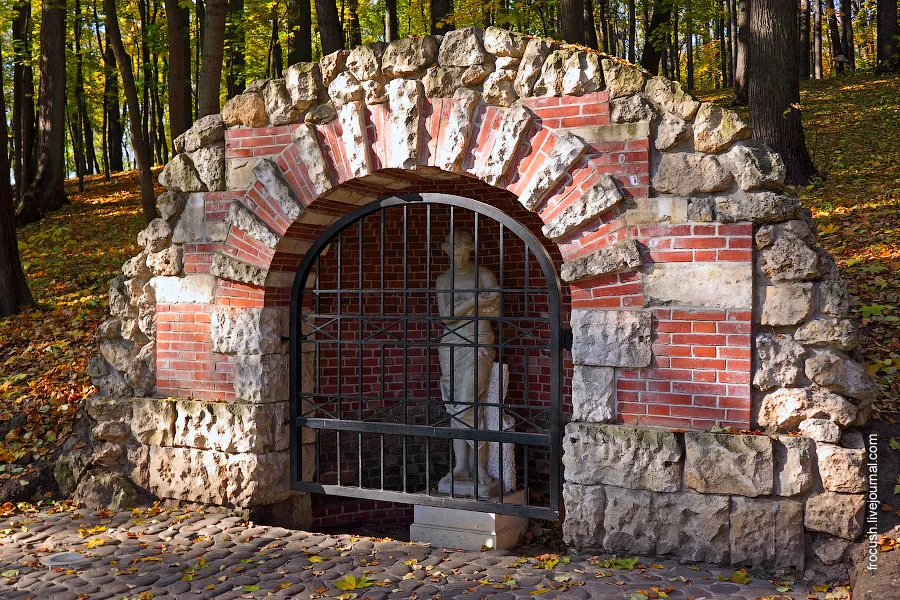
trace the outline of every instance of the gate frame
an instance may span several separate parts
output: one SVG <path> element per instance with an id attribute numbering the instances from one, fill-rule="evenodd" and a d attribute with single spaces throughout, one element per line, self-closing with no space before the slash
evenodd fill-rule
<path id="1" fill-rule="evenodd" d="M 373 201 L 348 213 L 329 226 L 309 247 L 298 269 L 292 288 L 290 307 L 290 481 L 292 490 L 341 496 L 511 515 L 557 521 L 560 515 L 559 506 L 561 493 L 562 439 L 561 407 L 564 338 L 562 323 L 562 295 L 560 278 L 546 249 L 534 234 L 518 221 L 498 208 L 471 198 L 442 193 L 396 195 Z M 341 233 L 367 216 L 394 206 L 406 206 L 416 204 L 435 204 L 462 208 L 493 219 L 516 234 L 526 246 L 526 261 L 529 250 L 539 262 L 547 286 L 550 336 L 550 422 L 548 434 L 521 433 L 472 429 L 462 435 L 450 427 L 395 425 L 378 427 L 379 423 L 367 423 L 365 427 L 349 428 L 347 423 L 333 419 L 306 418 L 300 415 L 302 388 L 302 345 L 307 339 L 302 332 L 301 315 L 306 283 L 319 256 Z M 527 493 L 523 504 L 518 504 L 432 495 L 430 488 L 423 493 L 402 492 L 340 485 L 340 464 L 338 484 L 325 484 L 302 480 L 302 431 L 304 427 L 342 431 L 388 433 L 445 439 L 461 438 L 503 443 L 516 443 L 529 436 L 543 443 L 530 445 L 549 446 L 551 467 L 549 507 L 530 505 Z"/>

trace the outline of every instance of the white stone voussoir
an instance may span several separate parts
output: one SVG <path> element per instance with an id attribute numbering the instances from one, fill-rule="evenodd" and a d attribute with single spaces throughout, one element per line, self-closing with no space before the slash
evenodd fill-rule
<path id="1" fill-rule="evenodd" d="M 446 171 L 455 172 L 461 172 L 461 166 L 471 137 L 475 112 L 482 103 L 482 98 L 479 92 L 460 87 L 453 95 L 449 116 L 447 122 L 443 127 L 443 140 L 438 150 L 436 166 Z"/>
<path id="2" fill-rule="evenodd" d="M 539 168 L 534 174 L 519 197 L 520 204 L 532 211 L 562 179 L 569 170 L 583 157 L 588 146 L 576 136 L 570 133 L 563 133 L 556 136 L 555 145 Z"/>
<path id="3" fill-rule="evenodd" d="M 260 162 L 252 169 L 258 180 L 265 188 L 267 192 L 277 203 L 288 219 L 292 221 L 297 219 L 303 210 L 303 205 L 297 197 L 293 190 L 285 180 L 280 168 L 270 160 L 266 159 Z"/>
<path id="4" fill-rule="evenodd" d="M 531 110 L 526 107 L 522 103 L 518 102 L 505 111 L 492 148 L 482 158 L 481 165 L 475 165 L 475 175 L 489 185 L 496 186 L 501 182 L 516 155 L 519 146 L 526 132 L 532 124 L 534 116 Z"/>
<path id="5" fill-rule="evenodd" d="M 420 127 L 423 99 L 423 92 L 422 83 L 417 80 L 394 79 L 387 85 L 390 113 L 390 135 L 388 145 L 387 167 L 402 169 L 415 169 L 418 165 L 418 154 Z"/>
<path id="6" fill-rule="evenodd" d="M 293 139 L 309 178 L 313 185 L 315 193 L 320 196 L 331 190 L 334 186 L 319 143 L 315 128 L 308 124 L 301 124 L 292 132 Z"/>
<path id="7" fill-rule="evenodd" d="M 372 173 L 372 163 L 369 146 L 366 135 L 366 129 L 364 119 L 364 110 L 361 102 L 355 101 L 344 104 L 339 110 L 339 118 L 342 129 L 342 141 L 347 160 L 350 166 L 352 177 L 362 177 Z"/>

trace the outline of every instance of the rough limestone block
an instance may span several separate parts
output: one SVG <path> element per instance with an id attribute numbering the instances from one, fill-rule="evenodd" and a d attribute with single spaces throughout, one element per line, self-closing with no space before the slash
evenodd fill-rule
<path id="1" fill-rule="evenodd" d="M 730 504 L 728 496 L 709 495 L 687 492 L 678 494 L 658 493 L 652 495 L 652 506 L 654 517 L 652 528 L 657 529 L 657 537 L 655 554 L 672 554 L 685 561 L 696 561 L 719 564 L 727 563 L 729 558 L 729 524 Z"/>
<path id="2" fill-rule="evenodd" d="M 497 186 L 505 175 L 516 155 L 520 143 L 533 121 L 533 113 L 520 102 L 517 102 L 504 113 L 500 126 L 490 153 L 482 158 L 481 168 L 476 171 L 475 175 L 490 185 Z"/>
<path id="3" fill-rule="evenodd" d="M 681 489 L 682 451 L 675 434 L 664 430 L 623 427 L 618 425 L 605 425 L 573 422 L 567 425 L 563 443 L 564 449 L 563 462 L 567 481 L 583 484 L 604 484 L 633 489 L 673 492 Z"/>
<path id="4" fill-rule="evenodd" d="M 231 190 L 240 190 L 249 188 L 256 180 L 253 169 L 262 158 L 257 157 L 249 158 L 226 158 L 225 165 L 225 173 L 226 189 Z"/>
<path id="5" fill-rule="evenodd" d="M 540 76 L 543 65 L 548 56 L 557 46 L 552 40 L 538 38 L 529 39 L 522 57 L 514 85 L 515 91 L 521 99 L 532 95 L 535 84 Z"/>
<path id="6" fill-rule="evenodd" d="M 704 102 L 697 112 L 693 125 L 695 150 L 699 152 L 716 153 L 726 149 L 736 140 L 749 138 L 752 133 L 749 127 L 733 111 L 721 108 L 713 104 Z"/>
<path id="7" fill-rule="evenodd" d="M 802 421 L 813 418 L 827 418 L 843 428 L 853 423 L 857 415 L 857 407 L 839 395 L 824 389 L 814 388 L 781 388 L 765 396 L 762 401 L 758 413 L 757 420 L 759 427 L 788 431 L 796 430 Z"/>
<path id="8" fill-rule="evenodd" d="M 457 89 L 462 86 L 462 78 L 466 69 L 462 67 L 451 67 L 440 66 L 429 68 L 422 79 L 425 97 L 434 98 L 438 98 L 451 97 Z"/>
<path id="9" fill-rule="evenodd" d="M 798 430 L 802 435 L 818 442 L 835 443 L 839 442 L 841 438 L 841 430 L 839 426 L 829 419 L 815 418 L 803 420 L 798 426 Z"/>
<path id="10" fill-rule="evenodd" d="M 358 79 L 352 73 L 346 72 L 342 72 L 328 85 L 328 94 L 334 106 L 338 108 L 349 102 L 360 101 L 364 99 L 364 91 Z"/>
<path id="11" fill-rule="evenodd" d="M 559 96 L 563 94 L 563 80 L 566 74 L 566 63 L 569 58 L 575 56 L 575 50 L 566 48 L 552 51 L 545 60 L 542 66 L 541 73 L 534 85 L 532 94 L 539 97 L 550 96 Z"/>
<path id="12" fill-rule="evenodd" d="M 417 38 L 403 38 L 390 42 L 385 50 L 381 60 L 382 72 L 387 78 L 392 79 L 412 76 L 423 73 L 427 68 L 435 65 L 438 54 L 438 41 L 436 37 L 430 35 Z"/>
<path id="13" fill-rule="evenodd" d="M 139 349 L 133 343 L 123 340 L 102 340 L 100 344 L 100 353 L 107 362 L 119 371 L 127 371 Z"/>
<path id="14" fill-rule="evenodd" d="M 85 409 L 88 415 L 94 420 L 98 422 L 117 421 L 126 422 L 131 419 L 132 403 L 130 399 L 117 399 L 101 398 L 94 396 L 87 399 L 85 405 Z"/>
<path id="15" fill-rule="evenodd" d="M 644 367 L 650 365 L 651 355 L 651 313 L 641 311 L 611 310 L 573 310 L 571 316 L 571 325 L 573 332 L 573 343 L 572 356 L 574 364 L 617 367 Z"/>
<path id="16" fill-rule="evenodd" d="M 550 240 L 558 239 L 604 213 L 620 202 L 624 197 L 615 180 L 610 176 L 603 174 L 599 174 L 598 181 L 583 194 L 574 199 L 562 212 L 549 223 L 543 226 L 542 232 Z"/>
<path id="17" fill-rule="evenodd" d="M 834 317 L 842 318 L 847 316 L 849 311 L 849 297 L 845 282 L 839 279 L 832 279 L 821 282 L 817 284 L 818 292 L 818 303 L 819 311 L 826 315 Z"/>
<path id="18" fill-rule="evenodd" d="M 512 70 L 498 70 L 488 75 L 483 85 L 483 95 L 484 99 L 488 104 L 506 107 L 512 106 L 519 97 L 515 90 L 514 83 L 516 71 Z"/>
<path id="19" fill-rule="evenodd" d="M 484 33 L 484 46 L 487 52 L 499 57 L 522 57 L 525 51 L 528 40 L 528 38 L 522 34 L 494 27 L 488 27 Z"/>
<path id="20" fill-rule="evenodd" d="M 287 400 L 289 396 L 289 378 L 290 368 L 288 355 L 284 354 L 253 355 L 236 354 L 234 361 L 234 387 L 236 398 L 242 401 L 262 403 L 277 402 Z"/>
<path id="21" fill-rule="evenodd" d="M 750 141 L 733 146 L 724 156 L 722 162 L 728 166 L 742 190 L 746 191 L 769 188 L 778 190 L 783 188 L 784 180 L 786 176 L 786 169 L 781 156 L 760 142 Z M 695 140 L 696 138 L 696 124 L 695 126 Z"/>
<path id="22" fill-rule="evenodd" d="M 394 79 L 388 85 L 388 89 L 390 113 L 390 134 L 386 167 L 410 170 L 416 168 L 418 163 L 419 131 L 423 100 L 422 83 L 416 80 L 408 80 Z"/>
<path id="23" fill-rule="evenodd" d="M 382 76 L 382 59 L 387 45 L 383 42 L 375 42 L 368 44 L 358 46 L 349 52 L 346 59 L 346 64 L 347 70 L 355 76 L 359 81 L 377 79 Z M 335 69 L 334 76 L 339 75 L 340 69 Z"/>
<path id="24" fill-rule="evenodd" d="M 245 283 L 252 285 L 261 287 L 265 285 L 268 274 L 268 271 L 257 266 L 235 259 L 228 255 L 217 253 L 214 257 L 210 270 L 210 274 L 218 278 Z"/>
<path id="25" fill-rule="evenodd" d="M 627 97 L 617 98 L 610 101 L 610 120 L 614 123 L 625 123 L 648 122 L 652 121 L 656 116 L 657 112 L 655 108 L 649 101 L 638 95 L 632 95 Z"/>
<path id="26" fill-rule="evenodd" d="M 322 85 L 320 67 L 318 63 L 301 62 L 288 67 L 285 73 L 285 85 L 292 104 L 297 110 L 304 111 L 317 102 Z M 328 56 L 334 57 L 335 52 Z"/>
<path id="27" fill-rule="evenodd" d="M 141 348 L 132 361 L 126 373 L 125 379 L 133 389 L 136 395 L 142 397 L 150 396 L 154 391 L 156 383 L 156 346 L 155 342 L 151 341 Z"/>
<path id="28" fill-rule="evenodd" d="M 311 125 L 322 125 L 327 124 L 337 119 L 337 111 L 334 104 L 330 101 L 317 105 L 307 112 L 304 118 L 304 122 Z"/>
<path id="29" fill-rule="evenodd" d="M 801 207 L 799 200 L 790 196 L 769 192 L 745 193 L 741 192 L 725 196 L 716 196 L 715 201 L 717 221 L 727 223 L 748 221 L 756 223 L 766 223 L 784 221 L 794 218 L 798 213 Z"/>
<path id="30" fill-rule="evenodd" d="M 314 126 L 303 124 L 297 127 L 292 134 L 293 140 L 311 182 L 317 195 L 321 196 L 331 190 L 334 186 L 318 141 Z"/>
<path id="31" fill-rule="evenodd" d="M 810 225 L 806 220 L 792 219 L 781 223 L 761 226 L 755 235 L 755 246 L 759 250 L 772 244 L 779 235 L 786 232 L 792 234 L 810 246 L 814 246 L 817 241 L 817 237 Z M 804 216 L 802 210 L 800 216 Z"/>
<path id="32" fill-rule="evenodd" d="M 122 267 L 122 272 L 125 277 L 132 278 L 140 277 L 141 278 L 147 278 L 152 275 L 149 268 L 146 263 L 147 255 L 147 251 L 142 251 L 142 252 L 126 261 L 125 262 Z"/>
<path id="33" fill-rule="evenodd" d="M 807 377 L 815 383 L 831 390 L 862 402 L 874 401 L 879 395 L 879 390 L 873 379 L 868 374 L 864 365 L 852 359 L 844 353 L 835 350 L 825 349 L 816 351 L 805 361 L 805 370 Z"/>
<path id="34" fill-rule="evenodd" d="M 209 450 L 200 450 L 184 448 L 165 448 L 150 445 L 149 451 L 150 491 L 158 497 L 210 504 L 246 507 L 273 503 L 289 497 L 289 460 L 287 451 L 262 454 L 230 454 Z"/>
<path id="35" fill-rule="evenodd" d="M 452 172 L 461 172 L 461 166 L 472 133 L 474 113 L 482 101 L 480 92 L 463 88 L 459 88 L 453 94 L 450 111 L 447 123 L 443 125 L 443 142 L 438 150 L 436 164 L 441 169 Z"/>
<path id="36" fill-rule="evenodd" d="M 230 206 L 225 221 L 229 227 L 234 227 L 246 234 L 251 238 L 260 242 L 270 248 L 275 248 L 282 237 L 273 231 L 258 217 L 240 201 L 233 201 Z"/>
<path id="37" fill-rule="evenodd" d="M 213 144 L 217 142 L 224 141 L 225 125 L 221 115 L 219 114 L 213 114 L 198 119 L 185 133 L 183 139 L 183 151 L 192 152 L 202 147 Z"/>
<path id="38" fill-rule="evenodd" d="M 843 563 L 849 563 L 848 555 L 848 551 L 851 545 L 849 541 L 822 534 L 814 534 L 810 536 L 811 543 L 810 544 L 813 554 L 825 565 L 837 565 Z"/>
<path id="39" fill-rule="evenodd" d="M 211 336 L 213 352 L 232 354 L 282 354 L 287 352 L 287 344 L 289 313 L 286 307 L 243 308 L 217 307 L 211 315 Z"/>
<path id="40" fill-rule="evenodd" d="M 339 112 L 339 118 L 342 128 L 342 141 L 351 170 L 351 174 L 355 177 L 362 177 L 371 173 L 372 169 L 369 147 L 365 131 L 364 110 L 361 102 L 350 102 L 340 107 Z"/>
<path id="41" fill-rule="evenodd" d="M 173 232 L 166 220 L 160 218 L 156 218 L 143 230 L 138 233 L 137 238 L 138 243 L 148 252 L 158 252 L 168 247 L 172 242 L 172 238 Z"/>
<path id="42" fill-rule="evenodd" d="M 294 191 L 286 181 L 279 167 L 272 160 L 264 159 L 257 164 L 253 169 L 258 181 L 264 186 L 270 197 L 274 199 L 287 218 L 292 221 L 297 219 L 303 210 L 303 205 L 297 197 Z"/>
<path id="43" fill-rule="evenodd" d="M 794 496 L 808 491 L 813 486 L 812 467 L 813 445 L 812 440 L 804 437 L 792 436 L 776 436 L 773 441 L 775 467 L 774 494 L 781 496 Z"/>
<path id="44" fill-rule="evenodd" d="M 789 334 L 762 333 L 757 335 L 755 339 L 756 351 L 756 362 L 753 383 L 756 388 L 765 391 L 777 387 L 788 387 L 797 383 L 801 372 L 800 361 L 807 351 L 801 345 L 796 343 Z"/>
<path id="45" fill-rule="evenodd" d="M 157 303 L 162 304 L 209 304 L 215 299 L 215 277 L 205 274 L 192 274 L 184 277 L 154 277 L 150 282 L 154 289 Z"/>
<path id="46" fill-rule="evenodd" d="M 730 187 L 733 177 L 729 171 L 723 167 L 716 156 L 683 152 L 663 153 L 656 171 L 652 178 L 652 186 L 657 192 L 685 196 L 700 193 L 708 193 L 726 190 Z"/>
<path id="47" fill-rule="evenodd" d="M 806 529 L 825 533 L 848 540 L 855 540 L 863 531 L 863 522 L 865 506 L 865 494 L 846 494 L 824 491 L 812 495 L 807 498 L 805 507 L 804 522 Z"/>
<path id="48" fill-rule="evenodd" d="M 759 253 L 758 260 L 761 270 L 772 282 L 791 281 L 801 281 L 814 279 L 819 275 L 818 264 L 818 254 L 801 239 L 792 233 L 784 231 L 780 233 L 772 244 L 764 249 Z"/>
<path id="49" fill-rule="evenodd" d="M 653 77 L 646 82 L 643 92 L 644 96 L 668 112 L 673 114 L 686 121 L 691 121 L 700 107 L 700 103 L 692 98 L 689 94 L 684 91 L 678 82 L 672 82 L 663 77 Z"/>
<path id="50" fill-rule="evenodd" d="M 245 93 L 230 99 L 224 106 L 221 113 L 225 125 L 229 127 L 260 127 L 266 125 L 268 121 L 265 103 L 262 97 L 255 93 Z"/>
<path id="51" fill-rule="evenodd" d="M 475 65 L 479 65 L 489 62 L 490 58 L 485 50 L 483 41 L 484 35 L 481 29 L 474 27 L 464 27 L 447 32 L 441 40 L 438 61 L 440 65 L 451 67 L 469 67 Z"/>
<path id="52" fill-rule="evenodd" d="M 832 492 L 851 493 L 860 493 L 866 491 L 867 480 L 865 476 L 866 454 L 865 449 L 845 448 L 831 444 L 817 443 L 816 448 L 819 474 L 825 489 Z"/>
<path id="53" fill-rule="evenodd" d="M 664 151 L 670 150 L 677 144 L 687 139 L 689 130 L 687 123 L 682 119 L 670 113 L 663 113 L 659 119 L 654 124 L 656 132 L 654 144 L 657 150 Z"/>
<path id="54" fill-rule="evenodd" d="M 180 192 L 198 192 L 207 191 L 206 184 L 202 181 L 192 160 L 186 153 L 182 153 L 175 156 L 164 168 L 158 178 L 159 183 L 168 190 Z"/>
<path id="55" fill-rule="evenodd" d="M 159 446 L 171 446 L 173 441 L 175 420 L 175 409 L 172 401 L 162 399 L 146 398 L 136 398 L 133 402 L 131 424 L 131 433 L 137 441 L 143 444 Z"/>
<path id="56" fill-rule="evenodd" d="M 635 238 L 629 238 L 616 243 L 612 246 L 598 250 L 590 254 L 563 263 L 560 273 L 563 281 L 572 282 L 596 276 L 620 272 L 638 267 L 643 264 L 639 244 Z"/>
<path id="57" fill-rule="evenodd" d="M 200 193 L 196 193 L 188 195 L 183 211 L 175 224 L 171 239 L 173 243 L 180 244 L 201 242 L 205 240 L 205 195 Z"/>
<path id="58" fill-rule="evenodd" d="M 665 306 L 670 305 L 700 308 L 716 308 L 749 310 L 752 306 L 753 282 L 752 264 L 748 263 L 720 263 L 657 263 L 646 266 L 641 275 L 645 306 Z"/>
<path id="59" fill-rule="evenodd" d="M 615 392 L 614 369 L 607 367 L 595 367 L 584 365 L 574 365 L 572 388 L 573 421 L 596 423 L 611 422 L 615 420 Z"/>
<path id="60" fill-rule="evenodd" d="M 853 321 L 846 319 L 839 319 L 824 317 L 808 321 L 796 330 L 794 334 L 795 340 L 805 345 L 818 347 L 825 346 L 832 346 L 840 350 L 850 350 L 858 344 L 859 338 L 857 326 Z"/>
<path id="61" fill-rule="evenodd" d="M 280 436 L 284 431 L 283 424 L 289 420 L 289 407 L 287 402 L 260 404 L 205 402 L 180 400 L 175 402 L 175 412 L 174 445 L 205 450 L 215 450 L 232 454 L 249 452 L 257 454 L 287 449 L 290 441 L 289 435 Z"/>
<path id="62" fill-rule="evenodd" d="M 687 486 L 701 493 L 715 493 L 741 495 L 752 497 L 771 494 L 773 487 L 774 466 L 772 440 L 765 436 L 719 434 L 700 432 L 687 432 L 685 436 L 686 457 L 685 464 L 685 481 Z"/>
<path id="63" fill-rule="evenodd" d="M 582 549 L 602 548 L 603 540 L 603 520 L 605 508 L 605 495 L 603 486 L 587 486 L 569 482 L 563 484 L 563 500 L 566 517 L 562 527 L 564 541 L 569 545 Z"/>
<path id="64" fill-rule="evenodd" d="M 760 321 L 762 325 L 779 326 L 786 326 L 799 324 L 810 316 L 813 311 L 813 283 L 798 283 L 786 282 L 779 284 L 764 287 L 760 290 L 762 297 L 762 303 Z"/>
<path id="65" fill-rule="evenodd" d="M 791 567 L 802 569 L 804 557 L 805 537 L 803 521 L 803 502 L 781 499 L 775 500 L 743 498 L 735 495 L 732 499 L 732 509 L 730 522 L 731 564 L 780 569 Z"/>
<path id="66" fill-rule="evenodd" d="M 286 86 L 284 79 L 270 79 L 262 89 L 262 94 L 269 119 L 270 124 L 274 126 L 284 125 L 298 121 L 300 116 L 300 112 L 294 105 L 291 95 Z"/>
<path id="67" fill-rule="evenodd" d="M 621 552 L 647 555 L 654 553 L 660 528 L 646 526 L 654 521 L 656 514 L 651 505 L 654 494 L 650 491 L 625 489 L 607 485 L 604 489 L 605 497 L 605 508 L 603 520 L 604 536 L 602 547 L 608 552 Z"/>
<path id="68" fill-rule="evenodd" d="M 183 270 L 183 261 L 184 253 L 183 246 L 177 245 L 173 245 L 162 251 L 154 253 L 147 253 L 146 264 L 153 276 L 178 276 L 182 274 Z"/>
<path id="69" fill-rule="evenodd" d="M 650 75 L 636 66 L 611 58 L 605 58 L 601 61 L 606 86 L 611 100 L 617 98 L 629 96 L 640 93 Z"/>
<path id="70" fill-rule="evenodd" d="M 569 133 L 563 133 L 556 136 L 556 143 L 542 164 L 532 177 L 525 188 L 519 196 L 519 202 L 529 210 L 533 210 L 559 182 L 565 175 L 585 153 L 587 146 L 577 137 Z"/>

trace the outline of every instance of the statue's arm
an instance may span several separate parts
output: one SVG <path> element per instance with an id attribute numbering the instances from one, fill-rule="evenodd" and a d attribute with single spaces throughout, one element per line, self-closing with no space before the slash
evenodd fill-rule
<path id="1" fill-rule="evenodd" d="M 489 314 L 499 312 L 500 294 L 496 291 L 486 291 L 479 294 L 479 312 L 483 314 L 487 313 Z M 495 275 L 490 269 L 485 268 L 481 268 L 479 275 L 479 288 L 490 290 L 495 290 L 499 288 L 499 284 Z"/>

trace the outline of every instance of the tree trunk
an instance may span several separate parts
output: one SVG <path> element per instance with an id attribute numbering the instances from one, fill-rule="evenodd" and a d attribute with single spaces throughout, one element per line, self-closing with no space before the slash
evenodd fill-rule
<path id="1" fill-rule="evenodd" d="M 454 29 L 452 22 L 453 14 L 453 4 L 452 0 L 432 0 L 430 10 L 431 34 L 443 34 Z M 322 0 L 317 0 L 317 5 Z"/>
<path id="2" fill-rule="evenodd" d="M 562 39 L 567 42 L 579 44 L 583 43 L 585 27 L 584 16 L 584 4 L 583 0 L 560 0 L 560 31 Z"/>
<path id="3" fill-rule="evenodd" d="M 806 185 L 818 174 L 807 150 L 801 118 L 797 52 L 783 52 L 784 48 L 796 48 L 798 35 L 798 12 L 794 3 L 777 0 L 753 0 L 750 9 L 750 60 L 752 65 L 766 65 L 766 77 L 750 76 L 748 90 L 750 123 L 756 137 L 781 155 L 787 171 L 787 182 L 792 185 Z"/>
<path id="4" fill-rule="evenodd" d="M 228 6 L 226 32 L 226 43 L 228 51 L 226 86 L 227 98 L 231 98 L 243 92 L 246 87 L 245 66 L 245 50 L 244 13 L 244 0 L 230 0 Z"/>
<path id="5" fill-rule="evenodd" d="M 733 104 L 738 105 L 746 105 L 748 100 L 747 95 L 748 80 L 750 76 L 750 58 L 748 45 L 750 40 L 750 13 L 751 0 L 739 0 L 737 28 L 738 28 L 736 66 L 734 78 L 734 93 Z"/>
<path id="6" fill-rule="evenodd" d="M 900 52 L 896 37 L 898 33 L 898 4 L 896 0 L 877 0 L 877 28 L 876 71 L 881 72 L 888 72 L 900 70 Z"/>
<path id="7" fill-rule="evenodd" d="M 336 0 L 315 0 L 316 11 L 323 55 L 327 55 L 338 50 L 344 49 L 344 39 L 336 3 Z"/>
<path id="8" fill-rule="evenodd" d="M 692 9 L 690 0 L 688 0 L 686 11 L 686 25 L 687 29 L 686 36 L 686 59 L 687 81 L 687 87 L 688 91 L 692 91 L 695 87 L 694 74 L 693 39 L 694 35 Z"/>
<path id="9" fill-rule="evenodd" d="M 64 189 L 65 170 L 64 157 L 65 146 L 66 72 L 65 54 L 66 26 L 66 0 L 44 0 L 42 14 L 39 98 L 40 114 L 38 121 L 36 146 L 37 160 L 34 180 L 23 195 L 16 212 L 17 221 L 21 224 L 37 221 L 44 213 L 60 208 L 67 200 Z"/>
<path id="10" fill-rule="evenodd" d="M 843 53 L 845 57 L 845 68 L 847 72 L 851 74 L 855 72 L 855 53 L 852 17 L 853 3 L 847 0 L 842 0 L 841 11 L 841 23 L 842 43 Z"/>
<path id="11" fill-rule="evenodd" d="M 168 100 L 170 133 L 173 140 L 190 128 L 192 121 L 191 98 L 192 100 L 191 77 L 190 14 L 187 5 L 182 4 L 181 0 L 165 0 L 165 5 L 167 25 L 169 62 L 168 67 Z"/>
<path id="12" fill-rule="evenodd" d="M 671 5 L 664 0 L 655 0 L 653 7 L 653 13 L 648 26 L 644 47 L 641 58 L 640 65 L 653 75 L 659 75 L 660 62 L 665 44 L 665 36 L 666 26 L 671 16 Z"/>
<path id="13" fill-rule="evenodd" d="M 16 7 L 12 33 L 14 61 L 13 137 L 15 154 L 14 171 L 16 184 L 15 197 L 20 200 L 32 179 L 34 171 L 33 150 L 35 119 L 33 73 L 30 61 L 32 42 L 32 33 L 31 2 L 23 0 Z"/>
<path id="14" fill-rule="evenodd" d="M 312 62 L 311 4 L 309 0 L 288 0 L 287 9 L 287 15 L 289 31 L 288 38 L 288 64 L 292 65 L 301 62 Z M 397 0 L 391 0 L 396 4 Z"/>
<path id="15" fill-rule="evenodd" d="M 600 39 L 601 50 L 607 54 L 611 54 L 611 50 L 609 30 L 608 5 L 608 0 L 599 0 L 600 23 L 601 41 Z"/>
<path id="16" fill-rule="evenodd" d="M 202 40 L 201 65 L 198 86 L 198 118 L 218 113 L 220 112 L 220 97 L 222 70 L 224 55 L 224 39 L 228 0 L 206 0 L 205 15 Z"/>
<path id="17" fill-rule="evenodd" d="M 810 13 L 809 0 L 801 0 L 799 19 L 799 75 L 801 79 L 809 79 L 810 75 Z"/>
<path id="18" fill-rule="evenodd" d="M 679 35 L 679 11 L 676 5 L 672 19 L 672 40 L 670 53 L 673 61 L 673 74 L 676 81 L 681 81 L 681 67 L 679 51 L 680 50 Z"/>
<path id="19" fill-rule="evenodd" d="M 815 3 L 813 12 L 814 18 L 813 30 L 814 36 L 813 48 L 814 52 L 814 75 L 815 79 L 821 79 L 823 75 L 822 64 L 822 0 L 811 0 Z"/>
<path id="20" fill-rule="evenodd" d="M 120 172 L 124 170 L 124 160 L 123 149 L 124 129 L 122 123 L 122 113 L 119 98 L 119 88 L 118 81 L 119 77 L 112 46 L 107 32 L 106 36 L 106 49 L 104 57 L 104 62 L 107 67 L 107 76 L 105 86 L 105 95 L 109 104 L 107 113 L 108 125 L 108 145 L 110 169 L 113 172 Z"/>
<path id="21" fill-rule="evenodd" d="M 123 44 L 119 27 L 116 9 L 116 0 L 104 0 L 104 8 L 106 15 L 106 24 L 109 35 L 109 43 L 112 47 L 121 73 L 129 116 L 130 128 L 132 136 L 132 145 L 139 173 L 142 196 L 142 205 L 145 223 L 149 224 L 156 216 L 156 210 L 148 143 L 142 132 L 139 115 L 137 91 L 132 69 L 131 57 L 127 53 Z"/>
<path id="22" fill-rule="evenodd" d="M 346 23 L 348 47 L 352 49 L 362 44 L 362 35 L 358 11 L 359 11 L 359 0 L 348 0 L 347 7 L 347 14 Z"/>
<path id="23" fill-rule="evenodd" d="M 277 1 L 272 4 L 272 24 L 267 61 L 266 78 L 281 78 L 283 73 L 282 50 L 279 39 L 279 22 L 278 3 Z"/>
<path id="24" fill-rule="evenodd" d="M 628 0 L 628 35 L 629 39 L 628 46 L 628 61 L 632 63 L 636 63 L 636 45 L 637 41 L 636 34 L 636 4 L 635 0 Z"/>
<path id="25" fill-rule="evenodd" d="M 595 50 L 599 49 L 595 22 L 594 17 L 594 11 L 593 0 L 583 0 L 584 12 L 584 39 L 582 43 L 586 46 Z"/>
<path id="26" fill-rule="evenodd" d="M 727 40 L 726 48 L 727 54 L 728 77 L 726 79 L 728 85 L 733 87 L 734 83 L 734 50 L 733 39 L 732 2 L 734 0 L 725 0 L 725 32 Z"/>
<path id="27" fill-rule="evenodd" d="M 716 21 L 716 25 L 717 29 L 716 33 L 719 44 L 719 64 L 721 80 L 721 87 L 727 87 L 729 78 L 728 73 L 728 67 L 727 48 L 725 36 L 725 4 L 724 0 L 720 0 L 719 5 L 719 10 L 720 14 Z"/>
<path id="28" fill-rule="evenodd" d="M 9 144 L 3 143 L 0 147 L 0 319 L 17 313 L 24 307 L 34 305 L 34 301 L 28 287 L 22 266 L 18 248 L 14 221 L 13 194 L 9 179 L 9 169 L 7 148 Z M 6 141 L 8 137 L 5 113 L 4 118 L 0 120 L 0 140 Z M 3 74 L 0 68 L 0 106 L 5 107 L 3 88 Z M 2 64 L 2 48 L 0 48 L 0 64 Z"/>
<path id="29" fill-rule="evenodd" d="M 836 73 L 840 75 L 844 74 L 844 58 L 840 32 L 838 27 L 836 10 L 834 0 L 827 0 L 826 10 L 831 42 L 832 52 L 832 62 Z"/>
<path id="30" fill-rule="evenodd" d="M 398 39 L 399 35 L 399 30 L 397 10 L 397 0 L 385 0 L 385 41 L 388 42 Z"/>

